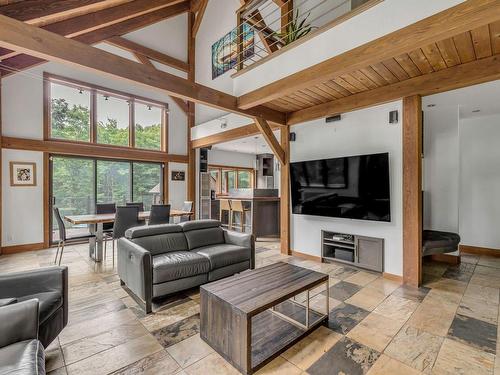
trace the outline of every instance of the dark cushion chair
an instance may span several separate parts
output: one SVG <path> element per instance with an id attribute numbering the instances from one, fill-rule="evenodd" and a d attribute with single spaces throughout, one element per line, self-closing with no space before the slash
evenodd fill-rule
<path id="1" fill-rule="evenodd" d="M 16 273 L 8 274 L 0 276 L 0 299 L 14 299 L 18 302 L 22 302 L 28 300 L 36 298 L 39 302 L 39 326 L 38 337 L 44 347 L 47 347 L 59 334 L 67 324 L 68 320 L 68 267 L 49 267 L 46 268 Z"/>
<path id="2" fill-rule="evenodd" d="M 229 231 L 222 228 L 220 222 L 215 220 L 199 220 L 185 222 L 181 224 L 166 224 L 137 227 L 127 230 L 125 237 L 118 241 L 118 272 L 122 285 L 126 285 L 129 292 L 145 309 L 147 313 L 151 312 L 152 299 L 201 285 L 207 282 L 230 276 L 255 266 L 255 243 L 252 235 Z"/>
<path id="3" fill-rule="evenodd" d="M 446 253 L 453 252 L 457 251 L 461 239 L 459 235 L 455 233 L 431 230 L 424 230 L 422 237 L 422 256 L 426 256 L 436 254 L 441 254 Z"/>
<path id="4" fill-rule="evenodd" d="M 7 305 L 0 307 L 0 375 L 41 375 L 45 374 L 45 360 L 44 347 L 38 339 L 39 320 L 39 304 L 37 299 L 32 299 L 21 302 L 13 302 Z"/>

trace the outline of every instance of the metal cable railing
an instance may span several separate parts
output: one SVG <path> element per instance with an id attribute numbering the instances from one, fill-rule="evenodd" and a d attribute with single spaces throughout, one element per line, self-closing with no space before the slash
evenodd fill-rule
<path id="1" fill-rule="evenodd" d="M 212 52 L 214 64 L 223 72 L 232 69 L 241 70 L 251 65 L 286 46 L 292 44 L 298 40 L 351 11 L 370 0 L 284 0 L 279 7 L 278 2 L 273 0 L 254 0 L 249 2 L 239 14 L 240 24 L 226 35 Z"/>

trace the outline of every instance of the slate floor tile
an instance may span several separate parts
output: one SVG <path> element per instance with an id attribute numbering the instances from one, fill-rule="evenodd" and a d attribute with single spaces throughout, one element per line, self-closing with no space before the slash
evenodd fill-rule
<path id="1" fill-rule="evenodd" d="M 412 300 L 418 302 L 422 302 L 423 300 L 427 295 L 430 290 L 430 288 L 424 287 L 417 288 L 405 285 L 402 285 L 402 286 L 395 290 L 391 295 L 396 296 Z"/>
<path id="2" fill-rule="evenodd" d="M 180 321 L 167 326 L 153 332 L 152 333 L 161 345 L 166 348 L 186 339 L 200 332 L 200 318 L 199 314 L 196 314 Z"/>
<path id="3" fill-rule="evenodd" d="M 359 375 L 366 374 L 380 356 L 379 352 L 347 338 L 344 338 L 339 341 L 318 360 L 312 366 L 307 369 L 307 373 L 311 375 L 331 375 L 342 374 Z"/>
<path id="4" fill-rule="evenodd" d="M 329 288 L 329 297 L 340 301 L 344 301 L 352 296 L 358 292 L 362 288 L 360 286 L 345 281 L 341 281 L 334 285 Z M 322 294 L 326 296 L 326 291 L 323 291 Z"/>
<path id="5" fill-rule="evenodd" d="M 328 327 L 334 331 L 339 333 L 346 334 L 352 329 L 370 313 L 363 309 L 353 305 L 342 303 L 337 307 L 330 312 L 329 317 L 328 323 Z"/>
<path id="6" fill-rule="evenodd" d="M 493 324 L 473 318 L 457 314 L 448 332 L 448 337 L 483 351 L 494 354 L 496 354 L 497 326 Z"/>

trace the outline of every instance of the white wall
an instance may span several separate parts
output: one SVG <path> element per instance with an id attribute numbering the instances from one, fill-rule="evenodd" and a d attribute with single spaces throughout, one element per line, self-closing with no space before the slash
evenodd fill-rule
<path id="1" fill-rule="evenodd" d="M 385 253 L 384 272 L 402 276 L 402 124 L 390 125 L 388 121 L 388 113 L 392 110 L 397 110 L 401 113 L 402 105 L 399 101 L 381 106 L 343 114 L 341 122 L 326 124 L 323 119 L 295 126 L 291 130 L 296 132 L 297 140 L 291 143 L 291 162 L 354 155 L 386 152 L 390 153 L 391 216 L 391 222 L 389 223 L 298 215 L 292 214 L 291 219 L 291 248 L 296 251 L 317 256 L 321 255 L 321 230 L 329 230 L 381 238 L 385 239 Z"/>
<path id="2" fill-rule="evenodd" d="M 424 222 L 424 229 L 458 232 L 459 226 L 459 109 L 458 105 L 441 106 L 428 109 L 424 112 L 424 153 L 423 168 L 424 180 L 423 184 L 424 196 L 424 206 L 423 210 Z"/>
<path id="3" fill-rule="evenodd" d="M 8 246 L 20 244 L 25 244 L 40 243 L 44 241 L 43 220 L 43 152 L 37 152 L 2 149 L 2 246 Z M 36 186 L 28 186 L 24 187 L 16 186 L 10 186 L 10 173 L 9 162 L 14 161 L 32 162 L 36 163 Z"/>
<path id="4" fill-rule="evenodd" d="M 499 196 L 500 190 L 500 149 L 499 145 L 500 135 L 500 115 L 494 115 L 460 120 L 460 167 L 461 171 L 460 198 L 460 233 L 462 240 L 461 244 L 496 249 L 500 249 L 500 200 Z"/>
<path id="5" fill-rule="evenodd" d="M 208 160 L 209 164 L 239 167 L 248 168 L 255 168 L 256 155 L 243 153 L 219 150 L 210 150 L 208 153 Z"/>

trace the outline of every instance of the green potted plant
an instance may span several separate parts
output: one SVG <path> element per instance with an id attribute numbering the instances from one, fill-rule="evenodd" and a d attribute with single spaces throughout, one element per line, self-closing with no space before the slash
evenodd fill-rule
<path id="1" fill-rule="evenodd" d="M 305 36 L 311 32 L 313 28 L 310 24 L 306 23 L 307 20 L 310 15 L 310 13 L 305 17 L 301 19 L 298 9 L 294 12 L 293 19 L 286 27 L 285 32 L 275 33 L 276 37 L 285 45 L 287 45 Z"/>

